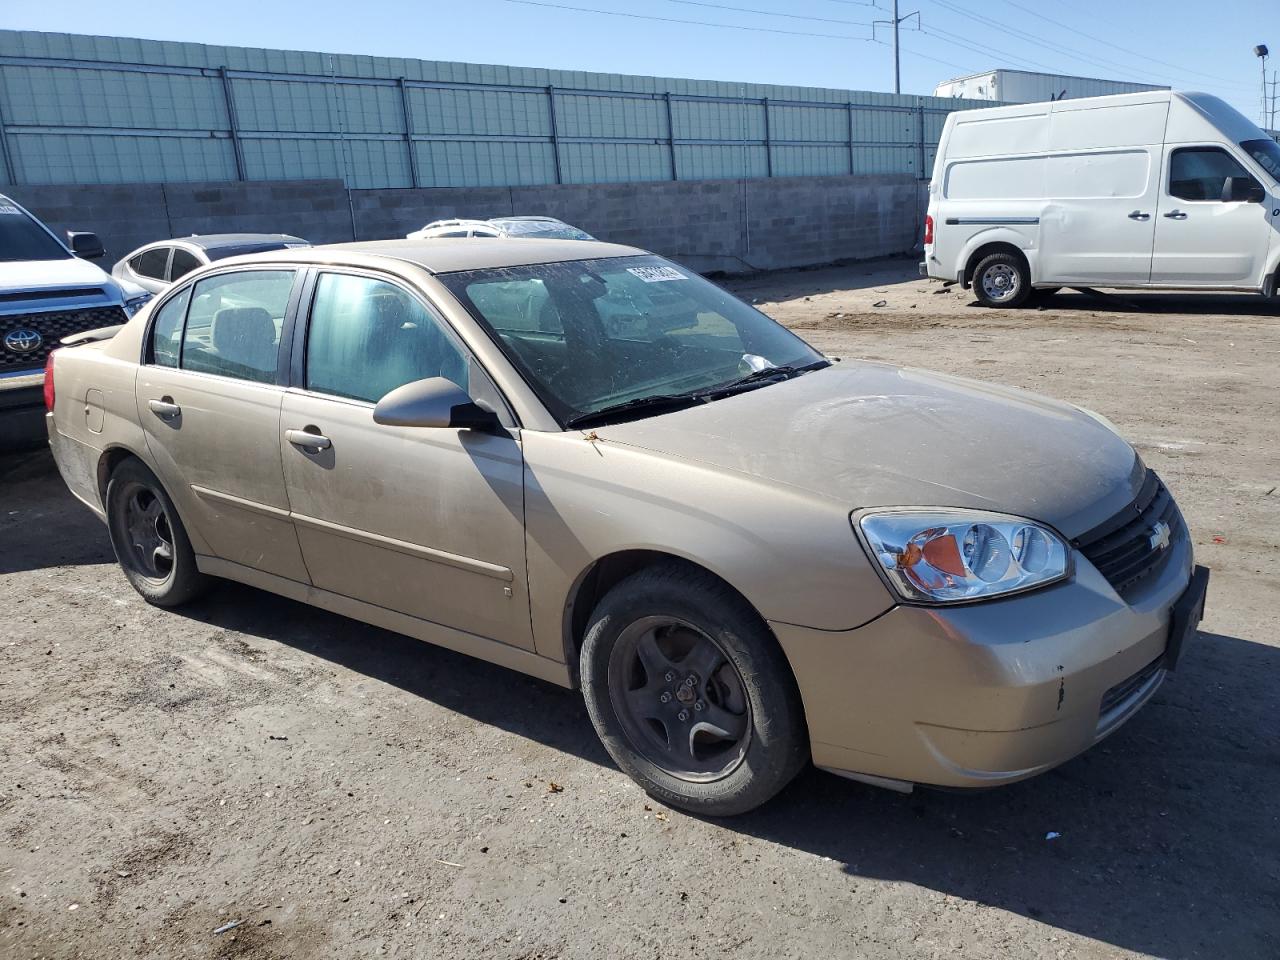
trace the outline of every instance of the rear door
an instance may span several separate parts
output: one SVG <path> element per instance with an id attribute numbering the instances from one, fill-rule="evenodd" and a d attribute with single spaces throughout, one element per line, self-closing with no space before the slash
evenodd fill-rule
<path id="1" fill-rule="evenodd" d="M 144 364 L 135 383 L 139 415 L 156 468 L 184 518 L 223 560 L 304 583 L 308 578 L 289 512 L 280 456 L 280 413 L 286 372 L 289 319 L 297 288 L 298 270 L 274 267 L 223 271 L 188 285 L 158 307 Z"/>
<path id="2" fill-rule="evenodd" d="M 168 274 L 170 256 L 173 248 L 166 245 L 149 248 L 131 258 L 127 263 L 131 275 L 130 280 L 153 293 L 157 293 L 165 289 L 169 283 Z"/>
<path id="3" fill-rule="evenodd" d="M 1151 279 L 1152 283 L 1172 286 L 1261 287 L 1271 232 L 1268 217 L 1272 204 L 1222 198 L 1228 177 L 1242 191 L 1249 183 L 1261 190 L 1261 184 L 1236 157 L 1218 143 L 1170 147 L 1160 198 Z"/>
<path id="4" fill-rule="evenodd" d="M 316 274 L 306 329 L 298 331 L 293 372 L 294 385 L 285 396 L 278 443 L 297 532 L 313 583 L 319 588 L 465 632 L 532 650 L 524 536 L 523 452 L 516 433 L 385 426 L 372 421 L 375 402 L 399 385 L 431 377 L 445 377 L 477 396 L 497 396 L 486 375 L 435 311 L 415 292 L 395 280 L 376 274 L 322 269 Z"/>

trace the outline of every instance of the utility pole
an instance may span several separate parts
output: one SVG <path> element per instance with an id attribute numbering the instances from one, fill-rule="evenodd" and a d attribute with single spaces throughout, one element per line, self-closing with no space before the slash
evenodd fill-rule
<path id="1" fill-rule="evenodd" d="M 1262 99 L 1260 120 L 1264 125 L 1267 121 L 1268 109 L 1268 84 L 1266 72 L 1267 60 L 1269 56 L 1269 50 L 1267 44 L 1258 44 L 1252 50 L 1261 62 Z"/>
<path id="2" fill-rule="evenodd" d="M 881 20 L 873 21 L 873 40 L 875 36 L 875 28 L 880 25 L 892 26 L 893 34 L 894 74 L 895 79 L 894 88 L 895 94 L 900 94 L 900 53 L 899 30 L 900 24 L 915 16 L 918 29 L 920 25 L 920 15 L 918 11 L 899 16 L 899 0 L 893 0 L 892 20 Z"/>

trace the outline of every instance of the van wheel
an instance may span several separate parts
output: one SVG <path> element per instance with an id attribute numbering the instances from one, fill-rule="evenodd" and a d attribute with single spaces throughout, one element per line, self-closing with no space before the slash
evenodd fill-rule
<path id="1" fill-rule="evenodd" d="M 696 814 L 720 817 L 744 813 L 768 801 L 788 784 L 808 761 L 808 735 L 800 700 L 788 663 L 769 630 L 750 606 L 717 578 L 691 565 L 673 563 L 645 569 L 620 582 L 598 603 L 588 626 L 580 661 L 583 694 L 594 727 L 616 764 L 657 800 Z"/>
<path id="2" fill-rule="evenodd" d="M 996 308 L 1009 308 L 1021 306 L 1029 297 L 1032 289 L 1027 269 L 1021 258 L 1009 253 L 998 252 L 986 256 L 978 264 L 972 276 L 972 286 L 980 302 L 986 306 Z"/>
<path id="3" fill-rule="evenodd" d="M 174 607 L 193 599 L 209 587 L 209 578 L 198 571 L 191 544 L 173 503 L 157 478 L 140 461 L 131 458 L 123 461 L 112 473 L 107 488 L 105 502 L 110 538 L 118 560 L 129 582 L 147 602 L 163 607 Z"/>

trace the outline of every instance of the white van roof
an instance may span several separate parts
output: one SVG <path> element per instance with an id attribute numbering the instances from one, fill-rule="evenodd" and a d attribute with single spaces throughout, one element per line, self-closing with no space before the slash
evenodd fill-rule
<path id="1" fill-rule="evenodd" d="M 1135 93 L 1010 105 L 999 107 L 957 111 L 952 114 L 954 125 L 958 125 L 995 120 L 1023 118 L 1112 107 L 1133 107 L 1151 104 L 1169 103 L 1171 107 L 1164 140 L 1172 143 L 1202 140 L 1212 137 L 1224 136 L 1234 142 L 1268 137 L 1268 135 L 1233 107 L 1217 97 L 1203 92 L 1190 91 L 1153 90 Z M 1173 109 L 1174 104 L 1182 105 L 1186 109 Z"/>

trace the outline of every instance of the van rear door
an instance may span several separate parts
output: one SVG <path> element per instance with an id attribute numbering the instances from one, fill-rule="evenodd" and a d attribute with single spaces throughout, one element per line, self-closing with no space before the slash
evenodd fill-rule
<path id="1" fill-rule="evenodd" d="M 1137 286 L 1149 282 L 1168 101 L 1164 101 L 1111 103 L 1083 100 L 1054 102 L 1051 118 L 1048 153 L 1045 163 L 1045 203 L 1041 218 L 1040 283 Z"/>

